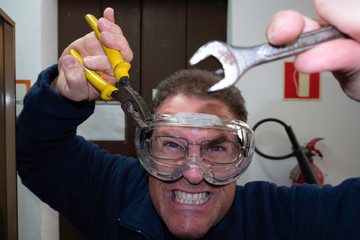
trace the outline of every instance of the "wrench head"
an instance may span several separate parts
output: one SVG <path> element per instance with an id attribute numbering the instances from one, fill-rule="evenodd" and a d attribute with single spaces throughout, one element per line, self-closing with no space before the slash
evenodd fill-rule
<path id="1" fill-rule="evenodd" d="M 220 91 L 221 90 L 230 87 L 236 83 L 240 76 L 237 60 L 232 51 L 229 45 L 223 42 L 219 41 L 212 41 L 205 44 L 198 49 L 189 60 L 190 65 L 194 65 L 208 57 L 212 56 L 218 60 L 221 64 L 223 68 L 225 77 L 208 89 L 208 92 Z"/>

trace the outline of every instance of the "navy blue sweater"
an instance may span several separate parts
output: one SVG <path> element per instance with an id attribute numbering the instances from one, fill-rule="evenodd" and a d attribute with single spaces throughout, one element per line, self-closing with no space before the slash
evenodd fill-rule
<path id="1" fill-rule="evenodd" d="M 94 102 L 73 102 L 60 96 L 49 87 L 49 83 L 58 76 L 56 64 L 40 74 L 38 80 L 30 90 L 24 100 L 24 108 L 17 121 L 17 145 L 18 171 L 23 183 L 41 199 L 63 215 L 89 239 L 174 239 L 156 213 L 151 202 L 148 189 L 148 174 L 136 159 L 118 155 L 112 155 L 76 134 L 76 128 L 94 112 Z M 237 186 L 233 205 L 222 221 L 207 233 L 203 239 L 360 239 L 360 178 L 350 179 L 335 187 L 327 185 L 321 188 L 306 184 L 289 187 L 281 187 L 265 182 L 254 182 L 241 186 Z"/>

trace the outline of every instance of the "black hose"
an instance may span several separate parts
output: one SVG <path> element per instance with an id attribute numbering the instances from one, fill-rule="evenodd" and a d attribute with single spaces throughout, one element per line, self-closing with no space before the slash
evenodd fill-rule
<path id="1" fill-rule="evenodd" d="M 293 152 L 290 153 L 285 155 L 277 156 L 273 156 L 266 154 L 262 152 L 255 146 L 255 151 L 261 156 L 268 159 L 275 160 L 281 160 L 295 156 L 295 153 Z M 280 124 L 286 128 L 287 126 L 284 122 L 278 119 L 272 118 L 268 118 L 264 119 L 255 124 L 253 127 L 254 133 L 256 129 L 259 125 L 260 125 L 266 122 L 276 122 Z"/>
<path id="2" fill-rule="evenodd" d="M 291 127 L 287 125 L 282 121 L 278 119 L 274 118 L 267 118 L 260 121 L 254 125 L 253 130 L 255 131 L 257 127 L 263 123 L 268 122 L 276 122 L 280 124 L 284 127 L 291 142 L 293 147 L 293 151 L 289 154 L 281 156 L 272 156 L 262 153 L 256 146 L 255 149 L 256 153 L 257 153 L 261 156 L 269 159 L 278 160 L 288 158 L 294 156 L 295 156 L 297 160 L 305 182 L 311 184 L 316 184 L 320 186 L 320 182 L 318 178 L 316 176 L 309 162 L 302 149 L 301 149 L 296 137 Z"/>

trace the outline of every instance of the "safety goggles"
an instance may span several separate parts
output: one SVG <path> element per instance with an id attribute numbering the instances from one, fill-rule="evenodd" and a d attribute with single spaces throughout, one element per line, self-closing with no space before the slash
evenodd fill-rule
<path id="1" fill-rule="evenodd" d="M 245 123 L 239 120 L 227 119 L 221 119 L 214 115 L 195 113 L 180 113 L 175 115 L 159 114 L 153 115 L 153 119 L 145 128 L 137 128 L 135 139 L 135 143 L 137 154 L 141 163 L 148 172 L 159 179 L 167 181 L 172 181 L 181 177 L 183 173 L 192 168 L 196 169 L 201 173 L 205 180 L 212 184 L 220 185 L 229 183 L 235 181 L 246 170 L 250 163 L 254 152 L 254 135 L 252 129 Z"/>

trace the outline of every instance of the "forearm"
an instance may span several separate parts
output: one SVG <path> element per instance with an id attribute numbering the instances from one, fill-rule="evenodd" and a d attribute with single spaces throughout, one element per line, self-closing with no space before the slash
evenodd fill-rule
<path id="1" fill-rule="evenodd" d="M 49 165 L 51 160 L 56 159 L 62 152 L 67 151 L 75 138 L 77 126 L 87 118 L 93 112 L 94 106 L 94 102 L 83 102 L 75 103 L 64 98 L 52 90 L 49 85 L 57 76 L 57 67 L 55 65 L 40 74 L 38 80 L 27 94 L 24 100 L 24 108 L 17 120 L 17 149 L 18 169 L 20 175 L 26 174 L 27 171 L 34 172 L 32 169 L 35 167 L 39 169 L 45 164 Z"/>

